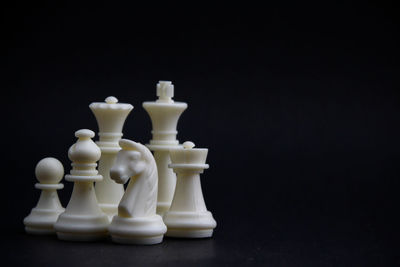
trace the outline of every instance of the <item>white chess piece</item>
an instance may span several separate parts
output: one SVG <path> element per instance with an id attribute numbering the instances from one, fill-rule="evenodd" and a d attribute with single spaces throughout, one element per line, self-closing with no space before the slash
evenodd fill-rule
<path id="1" fill-rule="evenodd" d="M 179 117 L 187 107 L 187 104 L 182 102 L 174 102 L 172 98 L 174 94 L 174 85 L 169 81 L 160 81 L 157 85 L 157 93 L 158 99 L 154 102 L 144 102 L 143 107 L 148 113 L 151 119 L 153 128 L 152 133 L 152 140 L 146 146 L 154 152 L 154 156 L 157 164 L 159 180 L 159 184 L 157 209 L 157 213 L 163 215 L 170 207 L 172 199 L 174 194 L 176 182 L 176 176 L 174 172 L 168 168 L 168 164 L 171 162 L 168 150 L 180 147 L 179 142 L 176 138 L 177 132 L 177 125 Z"/>
<path id="2" fill-rule="evenodd" d="M 75 136 L 79 138 L 75 144 L 71 146 L 68 152 L 68 156 L 72 162 L 72 169 L 69 175 L 64 176 L 66 180 L 74 182 L 74 186 L 70 201 L 64 212 L 59 217 L 54 226 L 59 239 L 78 241 L 90 241 L 104 238 L 107 234 L 107 230 L 109 223 L 107 215 L 102 212 L 98 205 L 93 184 L 94 181 L 100 181 L 102 177 L 96 169 L 97 164 L 95 162 L 99 160 L 101 153 L 100 149 L 91 139 L 95 135 L 93 131 L 85 129 L 76 131 Z"/>
<path id="3" fill-rule="evenodd" d="M 24 219 L 25 229 L 27 233 L 34 234 L 48 234 L 55 233 L 54 224 L 57 220 L 59 216 L 64 210 L 59 200 L 58 195 L 56 190 L 62 189 L 64 186 L 60 182 L 64 174 L 64 168 L 60 161 L 54 158 L 49 157 L 43 159 L 36 164 L 35 174 L 39 182 L 35 184 L 35 188 L 42 190 L 39 200 L 36 207 L 32 209 L 31 213 Z"/>
<path id="4" fill-rule="evenodd" d="M 117 155 L 115 163 L 111 169 L 110 174 L 111 178 L 117 182 L 123 184 L 130 180 L 125 193 L 118 207 L 118 215 L 114 216 L 112 221 L 109 227 L 109 231 L 113 241 L 118 243 L 151 245 L 162 242 L 163 236 L 167 229 L 160 216 L 156 214 L 157 194 L 158 181 L 157 172 L 157 167 L 153 156 L 147 148 L 139 143 L 124 139 L 119 142 L 122 149 Z"/>
<path id="5" fill-rule="evenodd" d="M 95 187 L 96 196 L 100 207 L 108 216 L 111 222 L 112 217 L 117 214 L 117 207 L 124 193 L 124 189 L 123 185 L 118 184 L 111 180 L 109 174 L 110 169 L 115 160 L 115 156 L 121 148 L 119 147 L 118 142 L 122 136 L 122 128 L 127 117 L 133 108 L 132 104 L 119 103 L 117 98 L 110 96 L 105 99 L 105 102 L 96 102 L 89 105 L 96 118 L 99 129 L 99 141 L 95 142 L 101 148 L 101 156 L 98 169 L 99 170 L 99 174 L 103 176 L 103 180 L 96 182 Z"/>
<path id="6" fill-rule="evenodd" d="M 207 209 L 203 197 L 200 180 L 200 174 L 210 166 L 205 163 L 208 151 L 208 149 L 193 149 L 194 145 L 192 142 L 185 142 L 182 148 L 171 150 L 170 153 L 172 162 L 169 166 L 177 173 L 177 184 L 173 200 L 169 211 L 166 212 L 163 218 L 168 230 L 165 236 L 188 238 L 200 238 L 211 237 L 216 226 L 216 222 L 211 213 Z"/>

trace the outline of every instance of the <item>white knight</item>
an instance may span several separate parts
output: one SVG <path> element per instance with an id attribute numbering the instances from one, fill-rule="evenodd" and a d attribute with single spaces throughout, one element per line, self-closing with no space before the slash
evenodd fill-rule
<path id="1" fill-rule="evenodd" d="M 162 242 L 163 236 L 167 229 L 160 216 L 156 214 L 157 199 L 158 181 L 157 167 L 152 153 L 143 145 L 123 138 L 119 143 L 122 150 L 118 152 L 115 162 L 110 171 L 110 177 L 116 182 L 120 184 L 125 184 L 130 178 L 130 181 L 118 207 L 118 215 L 114 216 L 110 226 L 109 231 L 114 242 L 122 243 L 141 244 L 156 244 Z"/>

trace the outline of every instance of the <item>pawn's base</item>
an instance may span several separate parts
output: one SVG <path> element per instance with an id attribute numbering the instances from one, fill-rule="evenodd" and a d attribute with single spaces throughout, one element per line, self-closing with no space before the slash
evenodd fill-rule
<path id="1" fill-rule="evenodd" d="M 55 231 L 53 227 L 47 228 L 38 228 L 27 226 L 25 228 L 26 233 L 36 235 L 50 235 L 55 234 Z"/>
<path id="2" fill-rule="evenodd" d="M 165 225 L 162 220 L 161 216 L 157 215 L 154 215 L 150 217 L 128 218 L 118 216 L 114 216 L 109 228 L 109 231 L 113 241 L 118 243 L 127 244 L 132 244 L 149 245 L 161 243 L 163 239 L 163 235 L 166 233 L 167 229 Z"/>
<path id="3" fill-rule="evenodd" d="M 44 235 L 51 234 L 55 234 L 54 225 L 57 220 L 59 216 L 64 210 L 63 208 L 59 209 L 47 209 L 33 208 L 31 212 L 24 220 L 25 229 L 28 234 Z"/>

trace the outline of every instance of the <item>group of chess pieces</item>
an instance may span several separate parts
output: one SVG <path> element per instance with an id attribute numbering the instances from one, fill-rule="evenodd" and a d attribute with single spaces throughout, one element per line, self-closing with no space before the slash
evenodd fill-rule
<path id="1" fill-rule="evenodd" d="M 121 139 L 123 124 L 134 106 L 124 103 L 119 103 L 115 97 L 109 97 L 103 102 L 96 102 L 89 105 L 96 118 L 99 129 L 99 139 L 95 144 L 92 140 L 96 133 L 87 129 L 78 130 L 74 135 L 79 139 L 69 148 L 68 156 L 72 163 L 70 174 L 65 175 L 65 180 L 75 183 L 67 208 L 63 209 L 56 191 L 64 187 L 60 182 L 64 174 L 64 168 L 60 161 L 50 157 L 42 159 L 36 166 L 35 173 L 39 182 L 34 186 L 42 191 L 37 205 L 24 220 L 26 232 L 30 234 L 57 234 L 58 239 L 74 241 L 91 241 L 108 238 L 117 243 L 150 245 L 162 242 L 164 236 L 180 238 L 204 238 L 212 236 L 216 223 L 212 215 L 205 206 L 199 175 L 210 166 L 206 162 L 208 149 L 195 148 L 192 142 L 179 143 L 176 138 L 178 118 L 187 107 L 187 103 L 173 101 L 174 87 L 170 81 L 160 81 L 157 85 L 157 100 L 152 102 L 144 102 L 143 107 L 148 113 L 152 122 L 152 140 L 146 145 L 125 139 Z M 125 190 L 123 185 L 130 180 Z"/>

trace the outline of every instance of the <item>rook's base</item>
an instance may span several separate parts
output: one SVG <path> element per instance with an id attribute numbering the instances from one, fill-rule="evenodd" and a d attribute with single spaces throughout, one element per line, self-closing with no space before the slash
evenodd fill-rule
<path id="1" fill-rule="evenodd" d="M 211 237 L 213 233 L 213 230 L 216 226 L 216 222 L 212 216 L 211 212 L 207 211 L 203 212 L 187 212 L 169 211 L 163 217 L 164 221 L 168 228 L 166 236 L 170 237 L 187 238 L 204 238 Z"/>

